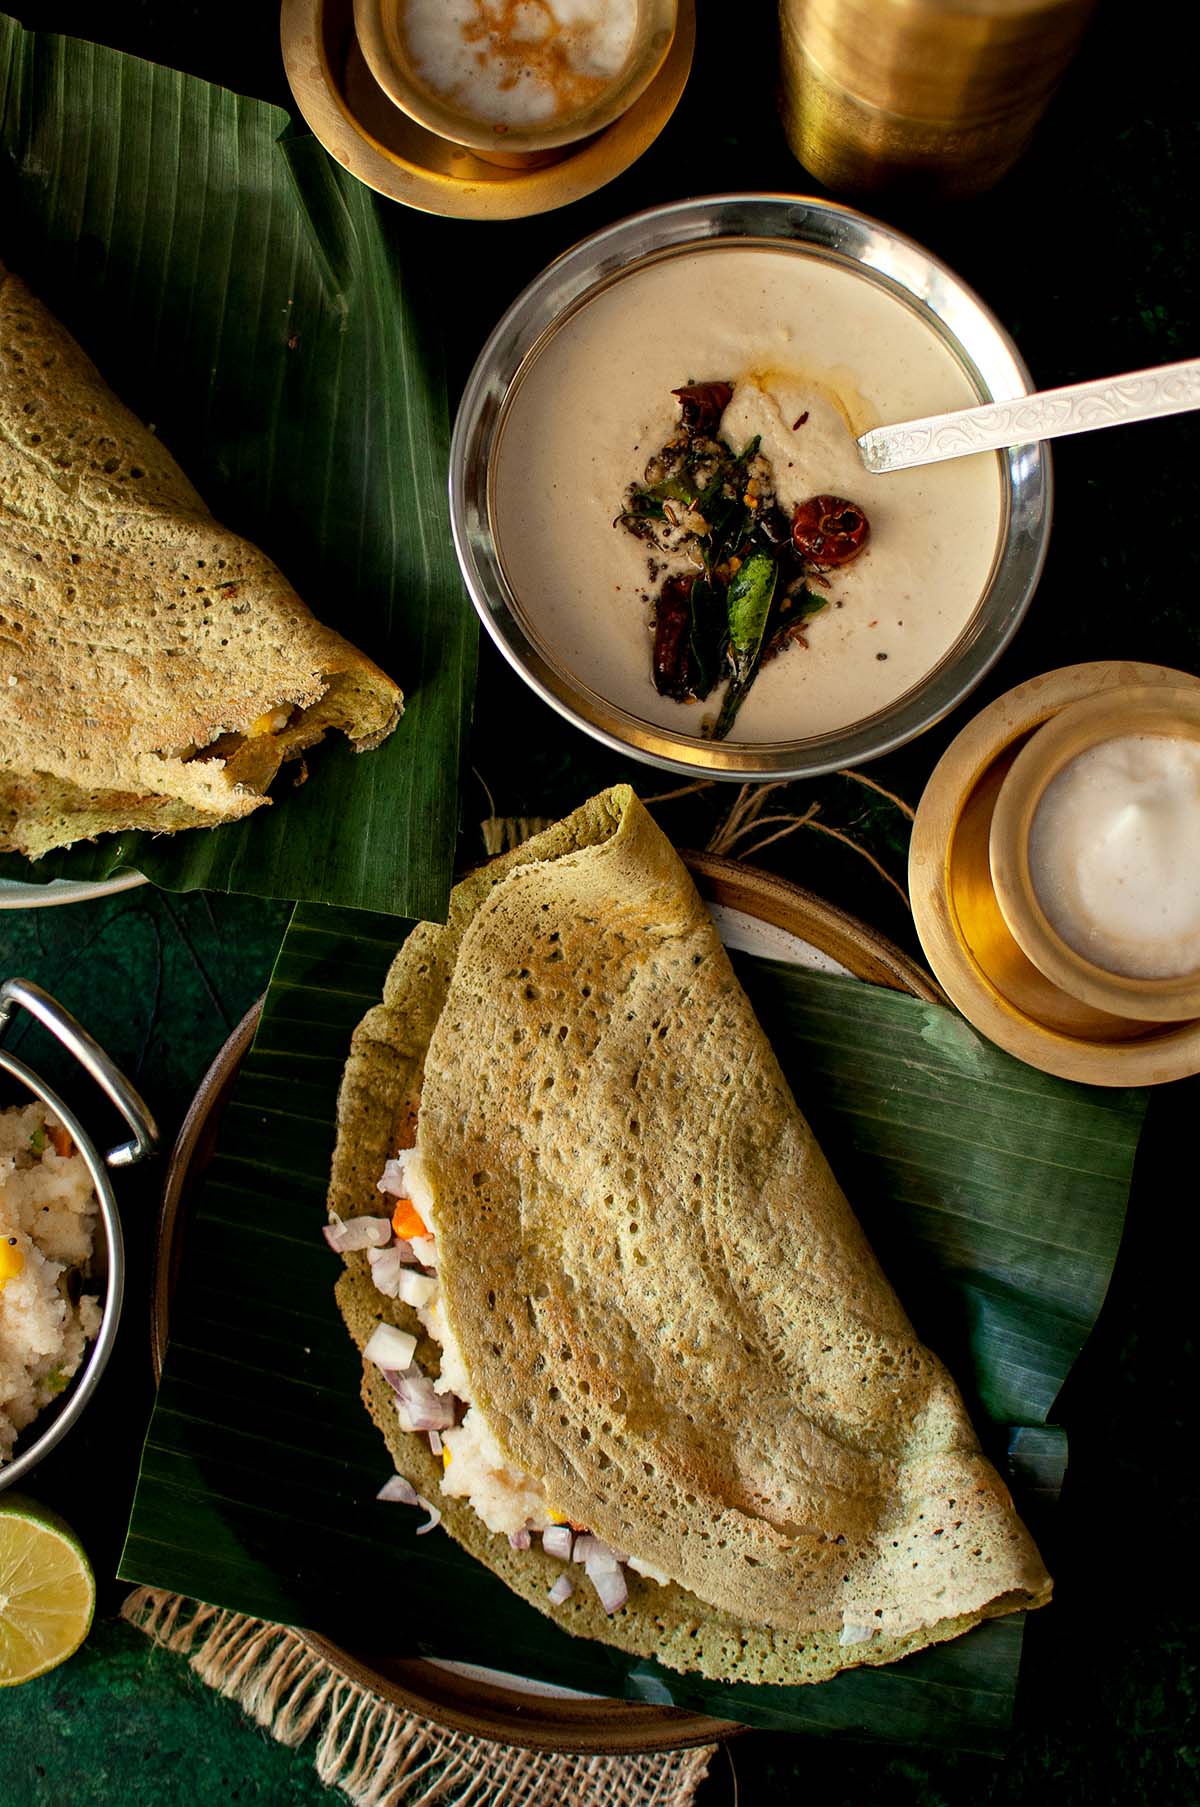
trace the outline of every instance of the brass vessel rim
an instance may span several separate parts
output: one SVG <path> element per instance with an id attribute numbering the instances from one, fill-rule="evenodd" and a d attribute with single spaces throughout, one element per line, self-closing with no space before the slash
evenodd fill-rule
<path id="1" fill-rule="evenodd" d="M 989 848 L 992 883 L 1001 913 L 1020 949 L 1044 975 L 1077 1001 L 1114 1015 L 1150 1023 L 1200 1018 L 1200 969 L 1169 977 L 1152 978 L 1115 973 L 1080 953 L 1054 928 L 1038 896 L 1031 870 L 1029 843 L 1036 812 L 1049 785 L 1081 753 L 1115 739 L 1144 733 L 1200 740 L 1200 686 L 1123 686 L 1068 704 L 1034 732 L 1017 756 L 1000 789 L 992 819 Z"/>

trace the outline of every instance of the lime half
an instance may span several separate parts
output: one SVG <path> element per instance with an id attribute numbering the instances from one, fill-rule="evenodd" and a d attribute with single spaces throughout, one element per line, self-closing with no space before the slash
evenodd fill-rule
<path id="1" fill-rule="evenodd" d="M 69 1658 L 85 1639 L 92 1622 L 95 1600 L 95 1580 L 85 1554 L 73 1532 L 57 1515 L 21 1496 L 11 1496 L 0 1504 L 0 1687 L 18 1684 L 48 1671 Z"/>

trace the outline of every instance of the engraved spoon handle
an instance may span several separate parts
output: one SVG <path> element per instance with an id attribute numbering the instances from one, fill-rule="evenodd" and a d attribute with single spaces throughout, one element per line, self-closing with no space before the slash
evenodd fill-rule
<path id="1" fill-rule="evenodd" d="M 856 440 L 866 469 L 874 474 L 886 472 L 1039 441 L 1200 408 L 1200 358 L 1035 393 L 1015 400 L 989 403 L 937 416 L 871 429 Z"/>

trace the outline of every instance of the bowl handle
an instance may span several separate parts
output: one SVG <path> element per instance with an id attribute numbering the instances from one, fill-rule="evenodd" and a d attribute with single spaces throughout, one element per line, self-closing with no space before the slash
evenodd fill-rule
<path id="1" fill-rule="evenodd" d="M 128 1166 L 153 1152 L 159 1138 L 158 1126 L 142 1098 L 95 1039 L 51 995 L 33 981 L 11 977 L 0 984 L 0 1037 L 1 1041 L 17 1006 L 21 1005 L 49 1030 L 75 1057 L 107 1095 L 133 1132 L 132 1140 L 109 1149 L 104 1158 L 108 1166 L 116 1168 Z"/>

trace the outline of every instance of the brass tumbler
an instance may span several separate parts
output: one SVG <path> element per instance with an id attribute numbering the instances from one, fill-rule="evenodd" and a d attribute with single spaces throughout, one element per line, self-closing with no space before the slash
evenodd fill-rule
<path id="1" fill-rule="evenodd" d="M 780 0 L 783 120 L 791 148 L 806 170 L 837 194 L 898 194 L 915 199 L 963 198 L 984 191 L 1005 174 L 1026 147 L 1077 46 L 1095 0 Z"/>

